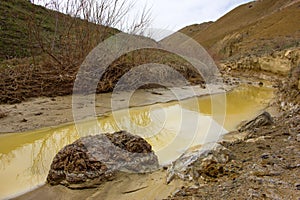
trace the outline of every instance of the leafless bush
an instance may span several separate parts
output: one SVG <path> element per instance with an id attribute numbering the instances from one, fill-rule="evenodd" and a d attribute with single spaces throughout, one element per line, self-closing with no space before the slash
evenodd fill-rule
<path id="1" fill-rule="evenodd" d="M 151 21 L 150 15 L 150 11 L 146 6 L 138 13 L 133 13 L 135 2 L 131 0 L 43 0 L 44 6 L 58 12 L 49 12 L 50 19 L 55 19 L 55 23 L 49 23 L 53 26 L 47 25 L 47 19 L 39 19 L 36 12 L 30 17 L 28 26 L 29 28 L 29 34 L 41 51 L 48 56 L 53 64 L 60 67 L 60 70 L 68 70 L 68 68 L 75 66 L 79 66 L 88 53 L 98 44 L 106 38 L 122 30 L 132 34 L 142 34 L 149 25 Z M 45 34 L 44 31 L 45 27 L 53 30 L 53 34 Z M 112 27 L 118 28 L 119 30 L 111 28 Z M 60 14 L 62 13 L 67 15 Z"/>

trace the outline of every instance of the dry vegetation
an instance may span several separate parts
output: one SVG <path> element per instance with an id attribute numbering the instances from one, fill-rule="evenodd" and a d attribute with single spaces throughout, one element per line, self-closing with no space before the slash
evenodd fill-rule
<path id="1" fill-rule="evenodd" d="M 149 10 L 145 7 L 134 21 L 126 21 L 130 11 L 134 5 L 132 1 L 106 0 L 70 0 L 66 1 L 54 0 L 48 1 L 47 7 L 54 10 L 46 9 L 24 0 L 3 1 L 4 8 L 11 8 L 8 18 L 12 18 L 17 12 L 21 13 L 23 21 L 18 19 L 16 23 L 11 23 L 6 25 L 18 27 L 21 23 L 27 24 L 26 32 L 28 33 L 27 42 L 28 50 L 32 56 L 25 58 L 15 58 L 2 61 L 0 69 L 0 85 L 2 89 L 0 92 L 0 103 L 18 103 L 32 97 L 47 96 L 51 97 L 56 96 L 70 95 L 73 91 L 74 81 L 79 68 L 81 64 L 90 51 L 99 43 L 108 37 L 119 32 L 117 29 L 109 28 L 112 26 L 119 26 L 124 29 L 133 34 L 137 34 L 142 33 L 151 20 Z M 111 92 L 120 78 L 133 67 L 148 63 L 154 63 L 165 64 L 172 67 L 193 83 L 201 83 L 202 80 L 200 76 L 185 60 L 163 51 L 152 49 L 135 51 L 122 56 L 111 64 L 107 69 L 99 82 L 97 90 L 98 93 Z M 159 85 L 147 85 L 144 87 L 156 87 Z M 144 39 L 155 44 L 150 38 Z M 128 23 L 126 27 L 122 27 L 124 23 Z M 17 42 L 22 36 L 16 38 Z M 61 13 L 67 13 L 67 15 Z"/>
<path id="2" fill-rule="evenodd" d="M 61 70 L 65 70 L 69 68 L 79 66 L 91 50 L 101 42 L 107 38 L 119 32 L 119 30 L 110 27 L 117 27 L 125 29 L 131 33 L 140 33 L 147 27 L 150 22 L 150 12 L 145 6 L 145 9 L 141 11 L 140 16 L 136 16 L 135 21 L 128 22 L 131 11 L 134 7 L 134 2 L 131 0 L 122 1 L 118 0 L 69 0 L 65 1 L 59 0 L 47 0 L 45 6 L 53 10 L 50 10 L 47 16 L 54 20 L 54 31 L 51 36 L 43 34 L 44 21 L 36 17 L 36 12 L 34 11 L 30 18 L 30 22 L 28 25 L 30 38 L 37 43 L 38 48 L 48 57 L 48 60 L 52 61 L 52 65 L 60 66 Z M 122 27 L 126 20 L 130 27 Z"/>
<path id="3" fill-rule="evenodd" d="M 204 83 L 202 77 L 192 65 L 179 56 L 170 53 L 162 50 L 156 49 L 141 49 L 125 54 L 118 59 L 109 66 L 106 70 L 99 82 L 97 90 L 98 93 L 107 92 L 111 92 L 121 77 L 135 67 L 140 66 L 144 64 L 154 63 L 159 64 L 170 66 L 178 72 L 187 80 L 192 84 L 200 84 Z M 133 87 L 137 82 L 142 83 L 147 82 L 148 77 L 150 77 L 150 81 L 158 83 L 160 81 L 168 79 L 170 85 L 176 85 L 176 81 L 180 81 L 175 76 L 171 78 L 166 78 L 167 75 L 164 73 L 163 69 L 159 70 L 160 76 L 157 76 L 154 78 L 148 75 L 142 74 L 137 74 L 134 80 L 127 80 Z M 163 87 L 161 85 L 153 84 L 147 84 L 142 87 L 143 88 Z M 122 88 L 125 90 L 130 88 Z M 165 84 L 168 84 L 166 81 Z"/>
<path id="4" fill-rule="evenodd" d="M 0 2 L 0 12 L 3 17 L 1 21 L 0 42 L 5 48 L 1 51 L 0 60 L 0 85 L 1 89 L 0 94 L 0 103 L 18 103 L 30 97 L 67 95 L 72 93 L 73 85 L 78 68 L 88 54 L 97 44 L 120 31 L 110 27 L 114 26 L 124 29 L 133 34 L 138 34 L 143 32 L 150 22 L 150 11 L 145 7 L 133 21 L 129 21 L 130 10 L 134 8 L 134 2 L 130 0 L 126 1 L 112 0 L 69 0 L 67 1 L 55 0 L 44 1 L 47 8 L 35 5 L 27 0 L 5 0 Z M 110 85 L 103 87 L 99 92 L 109 91 Z M 129 64 L 119 64 L 118 66 L 124 67 Z M 111 73 L 115 73 L 117 69 L 113 69 Z M 126 22 L 128 26 L 122 27 Z"/>

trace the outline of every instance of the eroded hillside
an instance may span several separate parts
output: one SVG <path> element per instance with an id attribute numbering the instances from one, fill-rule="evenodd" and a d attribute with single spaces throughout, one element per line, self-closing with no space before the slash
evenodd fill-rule
<path id="1" fill-rule="evenodd" d="M 219 58 L 238 57 L 241 55 L 254 54 L 259 55 L 272 52 L 272 51 L 281 50 L 292 47 L 296 47 L 300 45 L 300 0 L 262 0 L 252 2 L 239 6 L 213 23 L 206 23 L 199 25 L 194 25 L 180 30 L 180 32 L 185 33 L 197 41 Z"/>

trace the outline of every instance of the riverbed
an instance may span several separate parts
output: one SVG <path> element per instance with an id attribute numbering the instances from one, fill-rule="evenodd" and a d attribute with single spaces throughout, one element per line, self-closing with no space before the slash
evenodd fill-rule
<path id="1" fill-rule="evenodd" d="M 151 144 L 159 159 L 160 165 L 166 165 L 180 156 L 184 151 L 193 146 L 202 145 L 209 142 L 219 141 L 220 137 L 228 132 L 233 130 L 243 121 L 251 119 L 261 112 L 266 106 L 273 96 L 273 89 L 270 87 L 260 87 L 249 85 L 242 85 L 229 92 L 185 99 L 180 101 L 173 101 L 162 103 L 156 103 L 151 105 L 132 107 L 128 109 L 121 108 L 113 112 L 107 112 L 99 117 L 95 120 L 86 120 L 75 123 L 71 123 L 19 133 L 13 133 L 0 135 L 0 198 L 6 198 L 18 195 L 33 189 L 44 184 L 48 172 L 53 158 L 58 151 L 66 145 L 71 143 L 82 136 L 98 134 L 102 132 L 112 132 L 120 130 L 126 130 L 134 134 L 138 134 L 144 138 Z M 159 172 L 154 173 L 155 177 L 162 182 Z M 120 190 L 127 184 L 119 184 Z M 137 179 L 139 175 L 134 175 Z M 150 177 L 144 177 L 145 180 Z"/>

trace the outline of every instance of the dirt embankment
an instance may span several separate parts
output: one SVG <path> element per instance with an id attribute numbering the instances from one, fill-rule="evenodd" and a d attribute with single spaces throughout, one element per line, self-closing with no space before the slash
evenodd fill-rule
<path id="1" fill-rule="evenodd" d="M 238 141 L 234 143 L 230 142 L 221 143 L 228 148 L 234 154 L 234 159 L 226 165 L 223 169 L 218 171 L 212 176 L 202 177 L 190 187 L 184 187 L 174 195 L 169 197 L 168 199 L 234 199 L 289 199 L 298 200 L 300 196 L 300 171 L 299 154 L 300 150 L 299 146 L 300 138 L 299 134 L 300 130 L 299 121 L 299 110 L 297 116 L 291 117 L 286 116 L 277 118 L 274 125 L 261 128 L 251 131 L 245 139 Z"/>
<path id="2" fill-rule="evenodd" d="M 149 63 L 156 63 L 170 66 L 173 70 L 167 70 L 153 66 L 153 72 L 151 70 L 152 66 L 147 68 L 143 74 L 136 74 L 133 80 L 127 80 L 129 87 L 137 82 L 147 82 L 150 77 L 150 82 L 159 83 L 160 79 L 168 82 L 168 84 L 183 85 L 181 82 L 179 84 L 176 78 L 172 77 L 179 74 L 192 84 L 203 85 L 203 79 L 192 65 L 178 56 L 156 49 L 146 49 L 144 50 L 139 50 L 123 55 L 106 68 L 100 64 L 96 62 L 96 69 L 94 66 L 89 69 L 85 69 L 81 71 L 86 79 L 76 86 L 78 90 L 86 92 L 90 87 L 90 78 L 94 83 L 95 75 L 95 71 L 99 71 L 104 70 L 103 74 L 98 83 L 95 93 L 101 93 L 112 92 L 119 80 L 127 73 L 135 67 Z M 75 66 L 64 68 L 45 62 L 38 65 L 29 65 L 25 59 L 23 64 L 21 59 L 16 66 L 8 61 L 5 67 L 0 67 L 0 104 L 11 104 L 20 103 L 30 98 L 41 97 L 52 97 L 63 96 L 72 94 L 74 85 L 80 66 Z M 143 84 L 143 88 L 157 88 L 158 84 Z M 153 74 L 154 70 L 160 76 L 147 76 L 147 74 Z M 89 91 L 91 93 L 95 91 Z"/>
<path id="3" fill-rule="evenodd" d="M 191 199 L 285 199 L 300 200 L 300 194 L 300 126 L 300 89 L 299 85 L 300 75 L 300 66 L 293 68 L 288 78 L 282 79 L 278 82 L 278 89 L 275 100 L 271 103 L 269 109 L 276 109 L 279 115 L 275 116 L 271 125 L 247 130 L 244 134 L 234 141 L 224 141 L 220 143 L 228 148 L 235 157 L 223 167 L 218 169 L 215 173 L 202 176 L 190 186 L 182 188 L 174 194 L 169 196 L 168 199 L 176 200 Z"/>
<path id="4" fill-rule="evenodd" d="M 289 49 L 259 56 L 254 55 L 241 57 L 240 59 L 234 60 L 228 60 L 221 64 L 221 68 L 229 72 L 232 70 L 253 70 L 258 72 L 263 71 L 285 76 L 289 75 L 290 71 L 292 70 L 293 66 L 298 66 L 300 63 L 300 48 L 291 48 L 293 49 Z"/>

